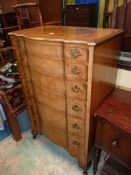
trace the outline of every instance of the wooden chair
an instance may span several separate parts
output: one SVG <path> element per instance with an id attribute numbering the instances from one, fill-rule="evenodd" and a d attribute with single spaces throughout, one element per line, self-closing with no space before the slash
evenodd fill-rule
<path id="1" fill-rule="evenodd" d="M 15 141 L 19 141 L 22 138 L 20 128 L 17 121 L 17 118 L 16 118 L 19 113 L 25 110 L 26 106 L 25 103 L 24 103 L 20 105 L 15 105 L 17 106 L 13 107 L 10 101 L 10 97 L 9 96 L 13 97 L 12 98 L 17 98 L 12 95 L 18 91 L 21 91 L 22 93 L 21 85 L 18 85 L 12 89 L 10 89 L 6 91 L 0 91 L 0 102 L 2 105 L 6 114 L 7 120 L 11 129 L 12 135 Z M 22 97 L 19 97 L 19 102 L 21 98 Z M 17 101 L 18 104 L 18 100 L 16 99 Z"/>
<path id="2" fill-rule="evenodd" d="M 4 55 L 5 52 L 11 52 L 11 50 L 14 50 L 14 48 L 12 46 L 9 46 L 9 47 L 2 47 L 2 48 L 0 48 L 0 62 L 3 67 L 8 62 L 13 60 L 9 60 L 9 59 L 5 60 Z M 12 52 L 13 52 L 13 51 Z"/>
<path id="3" fill-rule="evenodd" d="M 17 4 L 12 6 L 14 9 L 15 10 L 18 22 L 18 25 L 20 30 L 24 28 L 34 27 L 35 26 L 39 24 L 41 27 L 43 23 L 42 15 L 40 9 L 39 4 L 35 3 L 25 3 L 23 4 Z M 36 12 L 35 14 L 34 16 L 34 12 Z M 33 11 L 36 10 L 38 11 Z M 36 18 L 38 17 L 39 19 Z"/>

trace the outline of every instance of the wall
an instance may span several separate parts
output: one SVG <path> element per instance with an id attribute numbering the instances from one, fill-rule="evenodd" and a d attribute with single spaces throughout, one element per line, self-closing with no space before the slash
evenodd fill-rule
<path id="1" fill-rule="evenodd" d="M 62 21 L 62 12 L 63 12 L 62 8 L 63 4 L 62 0 L 39 0 L 40 5 L 43 17 L 44 22 L 58 21 Z"/>
<path id="2" fill-rule="evenodd" d="M 131 91 L 131 71 L 124 70 L 122 69 L 118 69 L 117 80 L 116 81 L 116 85 L 126 90 L 127 90 Z"/>

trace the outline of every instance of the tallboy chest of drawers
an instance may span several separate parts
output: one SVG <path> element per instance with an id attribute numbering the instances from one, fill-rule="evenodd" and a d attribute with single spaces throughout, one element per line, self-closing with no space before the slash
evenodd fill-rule
<path id="1" fill-rule="evenodd" d="M 55 143 L 65 148 L 73 156 L 77 158 L 83 168 L 86 170 L 87 164 L 91 158 L 94 138 L 94 124 L 93 115 L 94 111 L 109 93 L 113 90 L 115 83 L 117 71 L 117 66 L 123 30 L 113 29 L 104 29 L 58 26 L 44 26 L 46 27 L 28 29 L 10 33 L 12 44 L 16 49 L 16 59 L 18 66 L 21 80 L 30 116 L 32 131 L 34 137 L 39 133 L 43 133 L 44 135 Z"/>

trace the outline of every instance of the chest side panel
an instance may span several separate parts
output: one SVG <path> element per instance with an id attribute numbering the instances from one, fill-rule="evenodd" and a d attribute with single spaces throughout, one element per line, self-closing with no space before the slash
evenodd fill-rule
<path id="1" fill-rule="evenodd" d="M 118 61 L 120 53 L 121 43 L 122 39 L 122 35 L 120 35 L 105 41 L 107 42 L 102 43 L 94 48 L 94 56 L 93 73 L 92 92 L 91 111 L 91 116 L 90 133 L 91 137 L 90 138 L 90 149 L 91 149 L 94 138 L 94 121 L 93 114 L 97 108 L 112 91 L 113 90 L 115 86 L 117 73 L 118 67 Z"/>

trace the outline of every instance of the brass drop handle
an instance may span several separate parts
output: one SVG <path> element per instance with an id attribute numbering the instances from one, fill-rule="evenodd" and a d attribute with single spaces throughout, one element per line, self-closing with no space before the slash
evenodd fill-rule
<path id="1" fill-rule="evenodd" d="M 75 48 L 71 49 L 70 50 L 70 54 L 73 58 L 77 58 L 81 55 L 79 50 Z"/>
<path id="2" fill-rule="evenodd" d="M 71 125 L 74 127 L 72 128 L 79 129 L 80 129 L 80 126 L 76 123 Z"/>
<path id="3" fill-rule="evenodd" d="M 81 144 L 77 141 L 73 141 L 73 145 L 79 147 L 80 145 Z"/>
<path id="4" fill-rule="evenodd" d="M 76 86 L 72 87 L 72 91 L 76 93 L 79 93 L 81 90 L 79 86 L 75 85 Z"/>
<path id="5" fill-rule="evenodd" d="M 74 75 L 79 75 L 80 74 L 80 70 L 75 66 L 74 66 L 71 71 Z"/>
<path id="6" fill-rule="evenodd" d="M 72 105 L 72 109 L 77 112 L 81 111 L 80 107 L 78 105 L 74 105 L 73 107 Z"/>
<path id="7" fill-rule="evenodd" d="M 119 142 L 116 140 L 115 139 L 112 143 L 112 144 L 114 147 L 118 145 Z"/>

